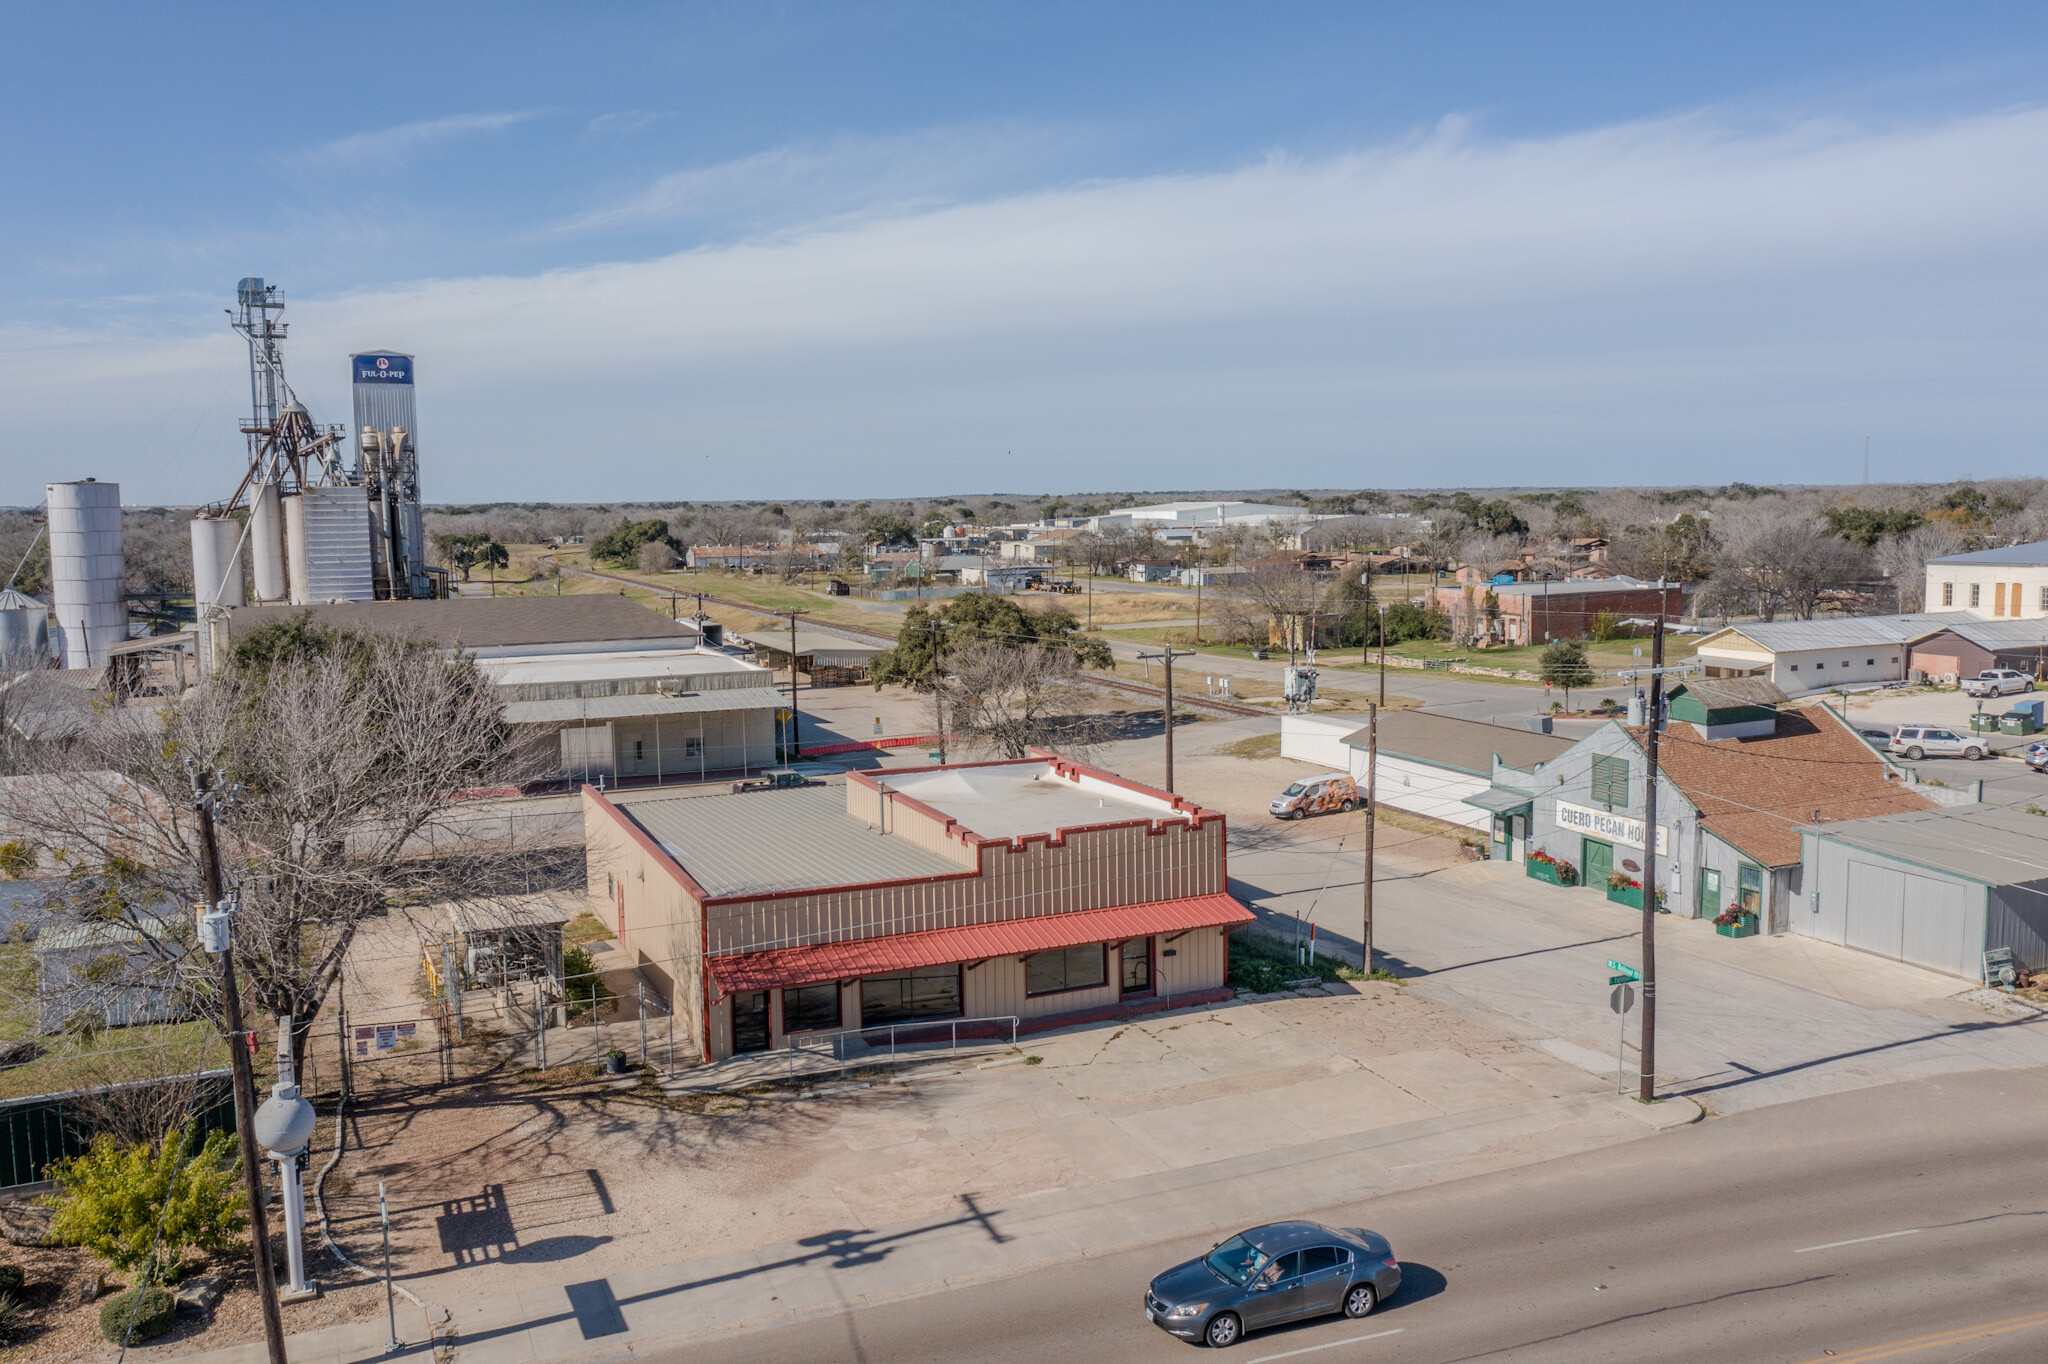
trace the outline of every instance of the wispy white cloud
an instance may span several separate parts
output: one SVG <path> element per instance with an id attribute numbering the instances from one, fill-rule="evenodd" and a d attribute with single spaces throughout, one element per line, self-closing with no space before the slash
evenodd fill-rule
<path id="1" fill-rule="evenodd" d="M 990 194 L 999 186 L 1036 181 L 1081 139 L 1076 130 L 1044 124 L 942 127 L 887 138 L 842 136 L 788 144 L 724 162 L 672 172 L 631 193 L 548 226 L 536 235 L 545 238 L 586 237 L 672 224 L 710 225 L 725 228 L 814 223 L 851 213 L 893 210 Z"/>
<path id="2" fill-rule="evenodd" d="M 585 132 L 592 135 L 629 136 L 678 115 L 672 112 L 629 110 L 611 112 L 595 116 L 587 122 Z"/>
<path id="3" fill-rule="evenodd" d="M 330 163 L 352 163 L 372 158 L 391 159 L 406 157 L 465 138 L 497 132 L 540 116 L 541 110 L 457 114 L 347 135 L 309 148 L 302 154 L 307 160 Z"/>
<path id="4" fill-rule="evenodd" d="M 293 351 L 302 373 L 355 347 L 394 344 L 419 353 L 430 497 L 733 496 L 802 487 L 825 496 L 970 485 L 1047 488 L 1465 483 L 1776 481 L 1847 474 L 1867 432 L 1911 462 L 1880 476 L 2037 466 L 2048 415 L 2038 318 L 2047 306 L 2048 110 L 2024 110 L 1881 130 L 1828 121 L 1739 127 L 1705 114 L 1541 139 L 1491 140 L 1455 123 L 1402 142 L 1323 159 L 1276 156 L 1228 171 L 1098 181 L 994 198 L 900 192 L 899 204 L 659 257 L 510 276 L 425 281 L 294 303 Z M 178 343 L 113 331 L 0 336 L 0 402 L 24 446 L 74 449 L 89 404 L 114 478 L 125 427 L 147 423 Z M 677 187 L 644 214 L 788 193 L 813 163 L 774 152 Z M 345 394 L 306 385 L 317 414 L 341 412 Z"/>

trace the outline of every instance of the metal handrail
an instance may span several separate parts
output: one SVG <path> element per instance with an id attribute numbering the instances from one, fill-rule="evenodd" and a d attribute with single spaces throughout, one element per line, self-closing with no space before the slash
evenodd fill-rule
<path id="1" fill-rule="evenodd" d="M 795 1053 L 812 1049 L 812 1045 L 830 1039 L 834 1056 L 843 1075 L 848 1063 L 845 1053 L 845 1039 L 871 1033 L 887 1032 L 889 1041 L 888 1064 L 899 1063 L 897 1036 L 900 1031 L 934 1030 L 943 1026 L 949 1028 L 949 1051 L 957 1051 L 960 1027 L 993 1024 L 1010 1026 L 1009 1046 L 1015 1047 L 1020 1017 L 1011 1015 L 970 1018 L 936 1019 L 786 1036 L 785 1045 L 793 1063 Z M 879 1063 L 881 1058 L 876 1056 L 861 1059 Z"/>

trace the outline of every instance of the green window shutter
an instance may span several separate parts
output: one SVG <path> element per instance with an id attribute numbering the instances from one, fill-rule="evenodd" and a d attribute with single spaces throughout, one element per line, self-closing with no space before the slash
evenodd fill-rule
<path id="1" fill-rule="evenodd" d="M 1612 806 L 1626 806 L 1628 802 L 1628 763 L 1626 759 L 1607 755 L 1594 755 L 1591 761 L 1590 794 L 1595 801 Z"/>

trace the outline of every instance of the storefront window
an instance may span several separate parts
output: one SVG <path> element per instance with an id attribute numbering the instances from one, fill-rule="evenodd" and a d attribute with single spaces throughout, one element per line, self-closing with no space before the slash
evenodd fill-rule
<path id="1" fill-rule="evenodd" d="M 841 1020 L 841 991 L 837 982 L 822 982 L 783 990 L 784 1032 L 793 1032 L 839 1028 Z"/>
<path id="2" fill-rule="evenodd" d="M 861 981 L 862 1023 L 867 1026 L 957 1016 L 961 1013 L 961 970 L 957 964 L 928 967 L 866 978 Z"/>
<path id="3" fill-rule="evenodd" d="M 1738 870 L 1738 899 L 1741 910 L 1753 914 L 1761 914 L 1763 890 L 1763 874 L 1761 868 L 1744 863 Z"/>
<path id="4" fill-rule="evenodd" d="M 1152 987 L 1151 938 L 1132 939 L 1124 944 L 1121 949 L 1122 993 L 1127 995 L 1149 993 Z"/>
<path id="5" fill-rule="evenodd" d="M 1103 944 L 1091 944 L 1038 954 L 1026 959 L 1027 995 L 1039 995 L 1101 986 L 1107 983 L 1106 948 Z"/>

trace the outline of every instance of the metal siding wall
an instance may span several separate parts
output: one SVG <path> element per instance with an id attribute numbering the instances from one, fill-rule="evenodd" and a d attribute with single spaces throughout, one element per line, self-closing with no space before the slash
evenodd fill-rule
<path id="1" fill-rule="evenodd" d="M 1166 940 L 1170 935 L 1161 935 L 1156 946 L 1157 957 L 1155 965 L 1158 992 L 1162 997 L 1189 993 L 1221 986 L 1225 979 L 1227 931 L 1220 928 L 1200 928 L 1182 935 L 1170 942 Z M 1168 950 L 1176 953 L 1171 957 L 1164 956 Z"/>
<path id="2" fill-rule="evenodd" d="M 990 958 L 979 966 L 964 972 L 963 1009 L 967 1017 L 1026 1016 L 1025 969 L 1021 957 Z"/>
<path id="3" fill-rule="evenodd" d="M 708 929 L 712 952 L 753 950 L 967 925 L 1225 892 L 1223 824 L 1215 820 L 1196 831 L 1177 821 L 1153 835 L 1144 826 L 1075 832 L 1061 848 L 1033 842 L 1020 852 L 1001 846 L 983 849 L 983 874 L 828 894 L 794 896 L 710 905 Z"/>
<path id="4" fill-rule="evenodd" d="M 1375 794 L 1379 801 L 1388 806 L 1477 830 L 1489 828 L 1491 813 L 1464 803 L 1464 797 L 1477 794 L 1490 788 L 1490 780 L 1381 754 L 1379 761 Z"/>
<path id="5" fill-rule="evenodd" d="M 1985 949 L 2010 948 L 2018 962 L 2030 970 L 2048 967 L 2048 879 L 2025 884 L 1997 888 L 1989 892 Z M 1981 979 L 1981 963 L 1973 962 L 1968 974 Z"/>

